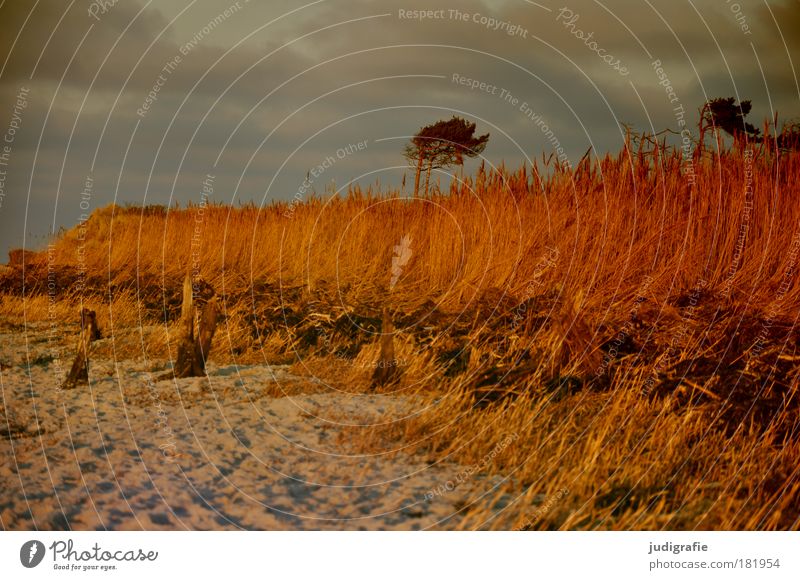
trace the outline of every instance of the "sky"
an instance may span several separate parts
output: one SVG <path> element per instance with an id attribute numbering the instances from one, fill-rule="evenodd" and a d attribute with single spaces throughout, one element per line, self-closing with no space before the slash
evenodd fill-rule
<path id="1" fill-rule="evenodd" d="M 41 248 L 52 232 L 75 226 L 84 215 L 110 204 L 199 204 L 205 193 L 216 203 L 260 205 L 338 190 L 353 182 L 399 189 L 404 175 L 413 184 L 413 175 L 402 156 L 403 146 L 420 127 L 456 114 L 476 123 L 478 133 L 491 133 L 482 160 L 468 162 L 463 171 L 472 172 L 477 162 L 515 167 L 556 151 L 575 164 L 590 147 L 597 156 L 620 150 L 626 123 L 640 131 L 687 130 L 696 135 L 698 109 L 709 98 L 726 96 L 753 100 L 751 119 L 757 126 L 777 113 L 782 121 L 800 117 L 800 1 L 681 0 L 599 1 L 577 0 L 515 0 L 438 2 L 342 0 L 301 2 L 242 0 L 0 0 L 0 253 L 14 247 Z"/>

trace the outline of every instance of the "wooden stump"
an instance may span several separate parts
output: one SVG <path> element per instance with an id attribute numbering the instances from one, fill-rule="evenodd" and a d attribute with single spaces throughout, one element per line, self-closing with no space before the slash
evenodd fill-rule
<path id="1" fill-rule="evenodd" d="M 201 311 L 198 334 L 194 347 L 193 366 L 194 376 L 201 376 L 205 374 L 205 365 L 211 346 L 217 323 L 219 319 L 220 313 L 216 297 L 212 296 L 206 303 Z"/>
<path id="2" fill-rule="evenodd" d="M 384 305 L 382 320 L 380 346 L 380 355 L 373 373 L 372 380 L 373 387 L 382 386 L 386 386 L 395 382 L 399 379 L 400 370 L 395 355 L 393 341 L 393 336 L 394 328 L 389 314 L 388 307 Z"/>
<path id="3" fill-rule="evenodd" d="M 218 303 L 212 288 L 207 284 L 198 282 L 198 286 L 209 297 L 202 306 L 197 336 L 195 338 L 194 327 L 196 306 L 195 302 L 194 289 L 191 279 L 188 275 L 183 284 L 183 297 L 176 359 L 172 375 L 176 378 L 196 377 L 205 375 L 205 364 L 211 349 L 212 341 L 220 314 Z"/>
<path id="4" fill-rule="evenodd" d="M 194 376 L 194 368 L 193 364 L 194 356 L 194 317 L 195 319 L 193 289 L 191 279 L 188 275 L 184 280 L 181 310 L 181 318 L 179 324 L 179 334 L 177 348 L 177 355 L 173 371 L 175 377 L 180 378 Z"/>
<path id="5" fill-rule="evenodd" d="M 83 308 L 80 313 L 81 325 L 81 331 L 77 346 L 75 359 L 68 375 L 62 386 L 65 389 L 71 389 L 80 384 L 88 384 L 88 367 L 90 346 L 92 341 L 101 338 L 100 331 L 96 321 L 96 312 Z"/>

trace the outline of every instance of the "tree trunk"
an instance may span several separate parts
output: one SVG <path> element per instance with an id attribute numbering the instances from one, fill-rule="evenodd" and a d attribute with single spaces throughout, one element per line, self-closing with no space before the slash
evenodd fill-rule
<path id="1" fill-rule="evenodd" d="M 700 118 L 698 124 L 698 145 L 695 151 L 695 155 L 693 158 L 696 160 L 700 160 L 703 154 L 704 144 L 706 125 L 705 120 L 706 112 L 708 109 L 708 104 L 706 103 L 700 110 Z"/>
<path id="2" fill-rule="evenodd" d="M 100 332 L 97 325 L 95 312 L 84 308 L 80 311 L 81 321 L 81 331 L 77 347 L 76 357 L 62 388 L 67 389 L 75 388 L 79 384 L 88 384 L 88 371 L 89 353 L 91 342 L 96 339 L 100 338 Z"/>
<path id="3" fill-rule="evenodd" d="M 425 189 L 425 197 L 429 196 L 428 195 L 429 189 L 429 184 L 432 167 L 431 163 L 430 165 L 429 163 L 426 174 Z"/>
<path id="4" fill-rule="evenodd" d="M 424 157 L 424 149 L 420 146 L 418 161 L 415 174 L 414 195 L 415 199 L 418 195 L 420 182 L 420 178 Z"/>

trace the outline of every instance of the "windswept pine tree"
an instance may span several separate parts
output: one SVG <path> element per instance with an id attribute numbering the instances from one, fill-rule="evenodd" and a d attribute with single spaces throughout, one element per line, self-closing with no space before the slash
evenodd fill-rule
<path id="1" fill-rule="evenodd" d="M 752 108 L 751 100 L 744 100 L 737 104 L 734 97 L 727 98 L 715 98 L 706 102 L 700 110 L 700 138 L 702 142 L 705 131 L 711 130 L 718 134 L 720 130 L 731 136 L 737 144 L 740 141 L 761 142 L 760 130 L 745 120 Z"/>
<path id="2" fill-rule="evenodd" d="M 410 166 L 415 168 L 415 179 L 414 192 L 415 198 L 419 193 L 420 178 L 422 171 L 426 172 L 425 189 L 425 195 L 428 191 L 431 172 L 434 169 L 449 167 L 456 165 L 463 165 L 464 157 L 474 158 L 485 150 L 490 134 L 475 136 L 476 125 L 454 115 L 450 120 L 442 120 L 430 125 L 423 127 L 414 135 L 404 151 L 404 155 Z"/>

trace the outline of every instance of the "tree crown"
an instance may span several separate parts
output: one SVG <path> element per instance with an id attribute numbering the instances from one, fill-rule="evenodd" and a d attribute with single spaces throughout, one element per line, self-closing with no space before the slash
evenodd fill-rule
<path id="1" fill-rule="evenodd" d="M 750 100 L 745 100 L 737 104 L 734 97 L 716 98 L 708 101 L 702 110 L 703 120 L 710 125 L 718 127 L 735 138 L 743 136 L 755 139 L 759 138 L 760 132 L 756 127 L 745 121 L 745 117 L 750 113 L 752 106 Z"/>
<path id="2" fill-rule="evenodd" d="M 404 155 L 412 165 L 417 164 L 421 158 L 429 168 L 438 168 L 463 164 L 464 157 L 475 157 L 484 151 L 489 138 L 489 134 L 475 136 L 476 125 L 454 115 L 451 119 L 439 121 L 421 128 L 419 132 L 414 135 L 404 151 Z"/>

